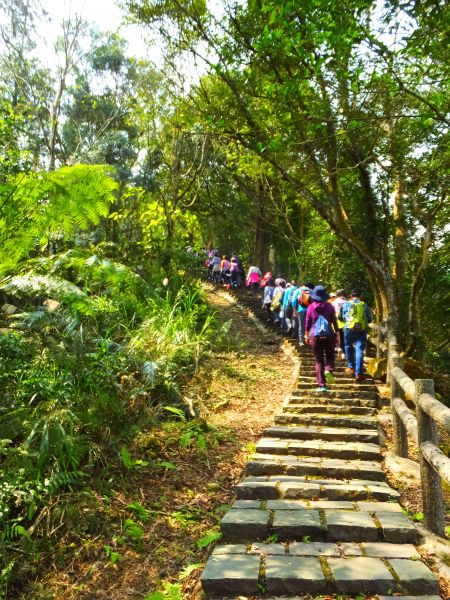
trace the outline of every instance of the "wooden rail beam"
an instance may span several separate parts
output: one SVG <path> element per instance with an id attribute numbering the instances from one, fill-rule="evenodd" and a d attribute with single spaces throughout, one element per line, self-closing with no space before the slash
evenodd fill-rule
<path id="1" fill-rule="evenodd" d="M 416 390 L 414 382 L 402 369 L 394 365 L 392 369 L 392 377 L 396 380 L 398 384 L 405 394 L 407 398 L 415 402 L 416 402 Z M 391 364 L 395 358 L 395 357 L 391 359 Z"/>
<path id="2" fill-rule="evenodd" d="M 440 476 L 443 479 L 450 484 L 450 459 L 436 446 L 430 442 L 425 442 L 420 445 L 420 451 L 426 460 Z"/>
<path id="3" fill-rule="evenodd" d="M 418 443 L 417 419 L 402 399 L 397 397 L 392 400 L 392 405 L 395 411 L 398 415 L 402 421 L 407 431 L 408 436 L 415 442 Z"/>
<path id="4" fill-rule="evenodd" d="M 433 395 L 426 393 L 420 396 L 418 400 L 421 409 L 438 424 L 442 426 L 446 431 L 450 433 L 450 409 L 440 402 Z"/>

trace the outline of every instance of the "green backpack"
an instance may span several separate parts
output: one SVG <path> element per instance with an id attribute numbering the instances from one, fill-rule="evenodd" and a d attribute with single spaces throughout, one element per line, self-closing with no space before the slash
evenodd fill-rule
<path id="1" fill-rule="evenodd" d="M 364 302 L 351 302 L 352 305 L 348 313 L 345 327 L 355 332 L 359 332 L 367 329 L 367 321 L 365 311 L 365 306 Z"/>

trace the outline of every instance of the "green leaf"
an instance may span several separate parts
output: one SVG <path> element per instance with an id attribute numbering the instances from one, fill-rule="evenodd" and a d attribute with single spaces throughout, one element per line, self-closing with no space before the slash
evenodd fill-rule
<path id="1" fill-rule="evenodd" d="M 114 564 L 120 560 L 120 554 L 114 551 L 112 547 L 108 545 L 104 546 L 105 553 L 108 559 L 111 564 Z"/>
<path id="2" fill-rule="evenodd" d="M 122 448 L 121 446 L 120 452 L 122 460 L 123 463 L 126 468 L 129 469 L 133 468 L 134 464 L 134 462 L 132 458 L 130 453 L 127 448 L 123 446 Z"/>
<path id="3" fill-rule="evenodd" d="M 149 519 L 149 511 L 147 511 L 139 502 L 135 502 L 128 505 L 127 504 L 127 508 L 134 510 L 137 514 L 142 522 L 146 523 Z"/>
<path id="4" fill-rule="evenodd" d="M 138 542 L 143 538 L 144 533 L 143 529 L 138 526 L 132 519 L 127 519 L 125 522 L 125 532 L 127 536 L 132 538 L 134 541 Z"/>
<path id="5" fill-rule="evenodd" d="M 221 532 L 216 531 L 212 531 L 206 534 L 196 542 L 196 544 L 199 549 L 204 548 L 208 546 L 214 542 L 220 539 L 222 536 Z"/>
<path id="6" fill-rule="evenodd" d="M 194 434 L 194 432 L 187 430 L 189 431 L 184 432 L 180 437 L 180 445 L 183 447 L 188 447 Z"/>
<path id="7" fill-rule="evenodd" d="M 163 409 L 179 417 L 182 421 L 186 421 L 186 416 L 183 410 L 175 407 L 169 406 L 164 406 Z"/>
<path id="8" fill-rule="evenodd" d="M 197 439 L 197 446 L 200 451 L 206 451 L 207 449 L 207 444 L 205 438 L 203 434 L 198 434 Z"/>
<path id="9" fill-rule="evenodd" d="M 189 565 L 182 570 L 180 574 L 179 579 L 182 580 L 187 577 L 194 571 L 202 567 L 202 563 L 196 563 Z"/>
<path id="10" fill-rule="evenodd" d="M 161 461 L 157 463 L 157 466 L 159 466 L 163 467 L 167 469 L 173 470 L 177 468 L 174 464 L 168 461 Z"/>

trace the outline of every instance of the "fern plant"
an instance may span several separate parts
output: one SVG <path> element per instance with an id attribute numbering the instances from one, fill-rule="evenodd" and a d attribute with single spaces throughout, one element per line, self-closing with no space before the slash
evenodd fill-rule
<path id="1" fill-rule="evenodd" d="M 44 415 L 36 421 L 24 444 L 25 449 L 36 448 L 37 460 L 37 469 L 40 473 L 43 468 L 51 462 L 58 471 L 75 471 L 89 448 L 86 437 L 77 431 L 79 420 L 73 412 L 67 409 L 58 409 L 49 414 Z"/>
<path id="2" fill-rule="evenodd" d="M 130 343 L 130 349 L 135 355 L 147 358 L 143 363 L 142 373 L 149 387 L 163 386 L 170 395 L 181 398 L 181 387 L 187 376 L 192 375 L 198 367 L 198 363 L 203 352 L 207 351 L 210 347 L 214 331 L 213 314 L 208 308 L 200 291 L 183 285 L 172 300 L 169 294 L 164 298 L 155 298 L 153 303 L 149 307 L 151 315 L 142 325 Z"/>
<path id="3" fill-rule="evenodd" d="M 101 217 L 107 216 L 117 185 L 108 174 L 108 167 L 96 165 L 78 165 L 70 167 L 63 167 L 56 171 L 39 173 L 31 172 L 9 177 L 0 191 L 0 277 L 15 271 L 20 261 L 27 257 L 32 250 L 46 247 L 51 234 L 57 232 L 67 238 L 73 235 L 76 230 L 82 230 L 99 223 Z"/>

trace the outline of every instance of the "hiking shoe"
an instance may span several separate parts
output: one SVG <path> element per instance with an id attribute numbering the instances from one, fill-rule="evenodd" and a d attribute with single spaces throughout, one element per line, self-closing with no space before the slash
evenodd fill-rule
<path id="1" fill-rule="evenodd" d="M 325 377 L 328 384 L 331 385 L 335 383 L 335 378 L 332 372 L 330 371 L 325 371 Z"/>
<path id="2" fill-rule="evenodd" d="M 353 368 L 347 367 L 345 370 L 346 373 L 354 374 L 355 370 Z"/>
<path id="3" fill-rule="evenodd" d="M 326 387 L 320 387 L 320 386 L 314 391 L 319 392 L 326 392 L 328 391 Z"/>
<path id="4" fill-rule="evenodd" d="M 356 382 L 359 382 L 364 381 L 364 374 L 356 374 L 355 377 Z"/>

